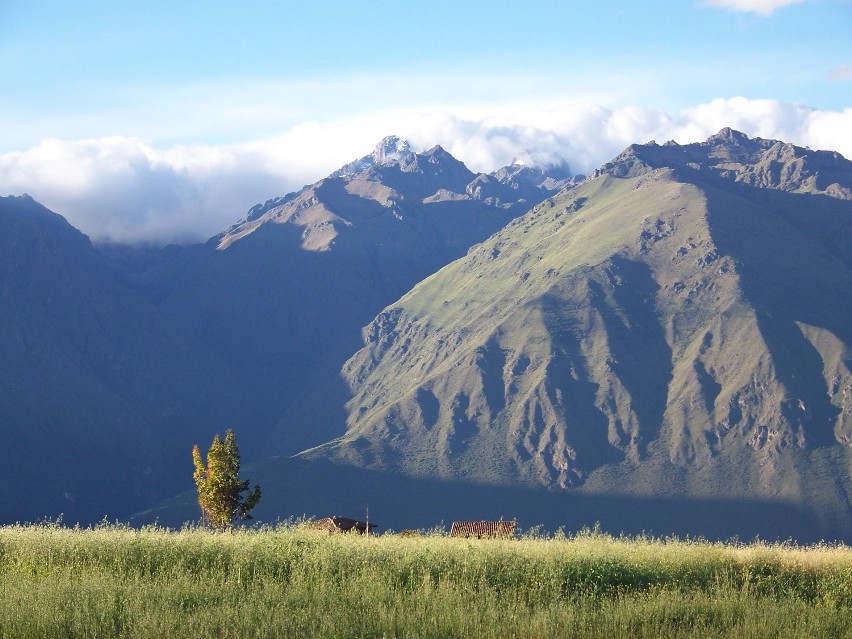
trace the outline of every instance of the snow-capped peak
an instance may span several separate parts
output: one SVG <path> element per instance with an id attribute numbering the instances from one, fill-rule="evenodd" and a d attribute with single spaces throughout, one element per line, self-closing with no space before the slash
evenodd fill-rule
<path id="1" fill-rule="evenodd" d="M 377 165 L 389 164 L 398 162 L 413 154 L 410 148 L 409 142 L 405 139 L 394 135 L 386 137 L 377 144 L 372 154 L 373 161 Z"/>

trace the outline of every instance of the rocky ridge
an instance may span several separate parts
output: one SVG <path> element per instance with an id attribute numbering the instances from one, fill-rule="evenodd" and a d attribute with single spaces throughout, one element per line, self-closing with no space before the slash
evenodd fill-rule
<path id="1" fill-rule="evenodd" d="M 422 153 L 413 152 L 408 142 L 396 136 L 389 136 L 380 141 L 371 154 L 346 165 L 323 180 L 300 191 L 253 207 L 245 218 L 217 237 L 218 248 L 222 249 L 253 232 L 267 222 L 293 224 L 303 229 L 303 248 L 310 250 L 329 250 L 338 234 L 340 227 L 350 225 L 344 209 L 331 207 L 324 199 L 330 191 L 344 187 L 347 193 L 379 204 L 394 217 L 401 219 L 401 206 L 447 202 L 481 202 L 488 207 L 520 212 L 565 187 L 581 180 L 584 176 L 570 175 L 567 167 L 539 168 L 516 165 L 502 168 L 490 174 L 475 174 L 441 147 L 436 146 Z"/>

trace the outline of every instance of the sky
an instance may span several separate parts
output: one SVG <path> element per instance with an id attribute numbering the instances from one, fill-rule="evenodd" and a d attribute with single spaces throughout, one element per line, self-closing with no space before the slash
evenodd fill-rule
<path id="1" fill-rule="evenodd" d="M 0 195 L 30 194 L 97 241 L 158 244 L 202 241 L 235 223 L 254 204 L 294 191 L 367 154 L 383 136 L 406 136 L 417 151 L 440 144 L 474 171 L 490 171 L 517 160 L 539 164 L 566 162 L 577 173 L 589 173 L 634 142 L 698 142 L 727 126 L 755 136 L 837 151 L 852 159 L 852 0 L 670 0 L 573 2 L 542 0 L 522 2 L 377 0 L 367 3 L 332 1 L 159 2 L 0 0 Z"/>

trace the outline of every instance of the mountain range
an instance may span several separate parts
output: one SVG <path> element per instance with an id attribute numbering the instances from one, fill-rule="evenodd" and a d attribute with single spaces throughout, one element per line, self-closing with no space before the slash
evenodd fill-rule
<path id="1" fill-rule="evenodd" d="M 416 154 L 398 137 L 381 140 L 374 152 L 311 186 L 252 208 L 242 220 L 205 244 L 148 249 L 93 245 L 83 234 L 27 196 L 0 198 L 0 434 L 5 448 L 13 453 L 4 468 L 0 520 L 11 521 L 64 514 L 68 520 L 97 521 L 105 515 L 124 516 L 186 485 L 185 458 L 192 445 L 234 426 L 246 460 L 273 453 L 291 454 L 344 433 L 345 419 L 341 418 L 345 391 L 336 372 L 360 343 L 360 331 L 387 303 L 574 179 L 560 166 L 547 171 L 515 164 L 491 175 L 475 174 L 439 147 Z"/>
<path id="2" fill-rule="evenodd" d="M 14 453 L 4 472 L 0 512 L 6 521 L 65 512 L 83 520 L 143 511 L 136 519 L 177 523 L 195 517 L 192 490 L 164 503 L 161 498 L 191 488 L 188 450 L 232 425 L 265 492 L 259 512 L 265 519 L 364 507 L 366 501 L 399 527 L 428 525 L 448 516 L 519 517 L 551 527 L 602 524 L 612 531 L 852 540 L 852 164 L 840 155 L 723 130 L 700 144 L 634 144 L 586 179 L 558 166 L 545 170 L 515 164 L 490 174 L 474 174 L 440 147 L 418 154 L 396 136 L 312 186 L 253 207 L 241 221 L 203 245 L 150 250 L 95 246 L 62 219 L 25 196 L 0 200 L 0 356 L 0 423 L 5 447 Z"/>

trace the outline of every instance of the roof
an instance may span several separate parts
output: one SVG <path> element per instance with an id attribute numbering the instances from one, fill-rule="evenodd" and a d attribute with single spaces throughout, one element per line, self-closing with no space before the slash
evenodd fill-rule
<path id="1" fill-rule="evenodd" d="M 361 533 L 373 530 L 377 525 L 373 523 L 368 523 L 345 517 L 334 516 L 312 521 L 306 524 L 307 527 L 314 530 L 321 530 L 329 532 L 345 532 L 354 529 Z"/>
<path id="2" fill-rule="evenodd" d="M 450 534 L 451 537 L 472 538 L 512 538 L 517 524 L 516 520 L 506 521 L 501 520 L 499 521 L 461 521 L 453 522 Z"/>

